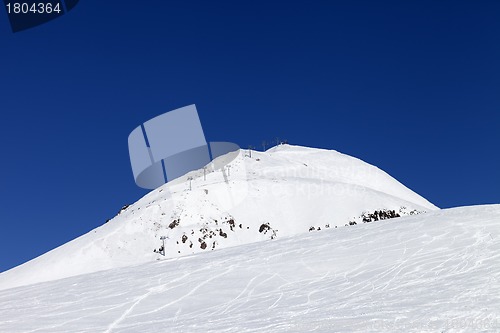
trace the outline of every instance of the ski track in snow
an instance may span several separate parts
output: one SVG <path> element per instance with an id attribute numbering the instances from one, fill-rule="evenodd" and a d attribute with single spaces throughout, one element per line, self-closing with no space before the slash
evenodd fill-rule
<path id="1" fill-rule="evenodd" d="M 406 332 L 500 332 L 500 205 L 451 209 L 410 217 L 313 233 L 135 266 L 110 270 L 27 286 L 0 291 L 0 332 L 221 332 L 331 332 L 335 331 Z"/>

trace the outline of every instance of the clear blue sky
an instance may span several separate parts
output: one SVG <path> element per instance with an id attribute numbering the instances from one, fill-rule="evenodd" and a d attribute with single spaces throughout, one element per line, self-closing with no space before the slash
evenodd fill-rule
<path id="1" fill-rule="evenodd" d="M 172 109 L 196 103 L 208 141 L 232 141 L 245 148 L 248 144 L 260 147 L 262 139 L 285 138 L 293 144 L 334 149 L 374 164 L 440 207 L 494 203 L 500 203 L 500 1 L 493 1 L 124 1 L 82 0 L 71 12 L 47 24 L 13 35 L 5 11 L 0 11 L 1 70 L 0 75 L 1 154 L 0 219 L 0 271 L 16 266 L 103 224 L 125 204 L 134 202 L 147 192 L 135 186 L 128 157 L 127 138 L 130 131 L 144 121 Z"/>

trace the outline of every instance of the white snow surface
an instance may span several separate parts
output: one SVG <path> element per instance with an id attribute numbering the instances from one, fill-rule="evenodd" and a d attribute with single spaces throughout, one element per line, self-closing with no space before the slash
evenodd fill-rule
<path id="1" fill-rule="evenodd" d="M 201 332 L 425 332 L 500 332 L 500 205 L 491 205 L 440 210 L 417 215 L 278 238 L 272 240 L 114 269 L 0 291 L 0 332 Z"/>
<path id="2" fill-rule="evenodd" d="M 400 183 L 383 171 L 358 159 L 335 151 L 286 145 L 281 145 L 264 152 L 242 150 L 220 157 L 203 169 L 192 172 L 152 191 L 108 222 L 84 235 L 24 264 L 0 274 L 0 290 L 25 285 L 120 267 L 154 261 L 161 258 L 172 258 L 260 241 L 279 238 L 308 232 L 311 227 L 324 229 L 342 227 L 351 221 L 361 223 L 361 213 L 384 209 L 394 210 L 402 215 L 414 211 L 432 211 L 438 208 Z M 162 244 L 159 236 L 166 236 L 165 257 L 158 253 Z M 229 162 L 227 166 L 219 167 Z"/>

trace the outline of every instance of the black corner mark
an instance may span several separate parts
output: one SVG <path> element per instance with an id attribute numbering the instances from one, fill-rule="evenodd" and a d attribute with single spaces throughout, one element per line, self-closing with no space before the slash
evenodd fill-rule
<path id="1" fill-rule="evenodd" d="M 74 8 L 79 1 L 79 0 L 10 0 L 4 0 L 5 9 L 6 9 L 13 32 L 17 32 L 31 28 L 48 22 L 63 15 L 68 11 Z"/>

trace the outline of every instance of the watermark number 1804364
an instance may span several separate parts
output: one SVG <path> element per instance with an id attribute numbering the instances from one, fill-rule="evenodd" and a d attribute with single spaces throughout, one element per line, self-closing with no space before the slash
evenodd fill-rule
<path id="1" fill-rule="evenodd" d="M 5 7 L 13 32 L 17 32 L 37 26 L 59 17 L 63 15 L 75 7 L 79 0 L 13 0 L 4 0 Z"/>

